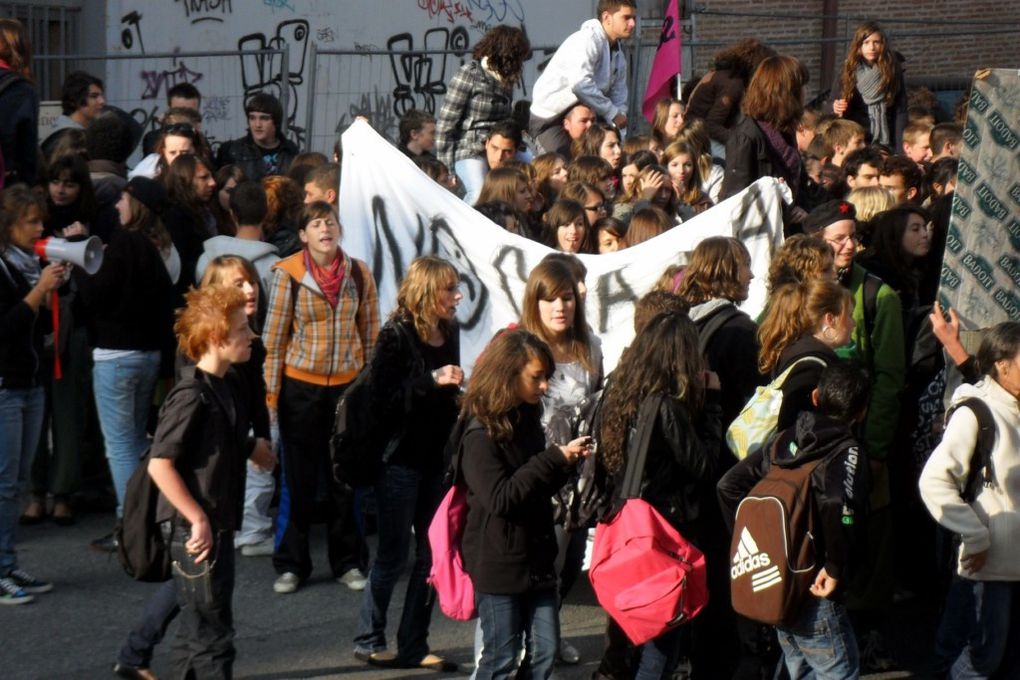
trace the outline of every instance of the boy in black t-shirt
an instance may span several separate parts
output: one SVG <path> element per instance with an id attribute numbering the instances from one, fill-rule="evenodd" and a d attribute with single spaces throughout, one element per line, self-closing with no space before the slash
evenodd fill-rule
<path id="1" fill-rule="evenodd" d="M 246 459 L 251 455 L 256 464 L 271 469 L 275 462 L 271 453 L 247 438 L 246 400 L 237 396 L 231 365 L 249 360 L 253 335 L 245 313 L 245 296 L 234 287 L 204 287 L 187 293 L 187 307 L 180 312 L 175 328 L 180 350 L 197 363 L 166 396 L 151 448 L 148 472 L 161 492 L 156 516 L 170 539 L 172 567 L 181 614 L 177 642 L 173 654 L 178 677 L 231 677 L 234 655 L 231 601 L 234 581 L 233 533 L 241 527 Z"/>

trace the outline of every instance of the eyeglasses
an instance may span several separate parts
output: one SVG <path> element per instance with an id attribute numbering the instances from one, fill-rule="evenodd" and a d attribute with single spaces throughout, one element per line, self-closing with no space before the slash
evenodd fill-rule
<path id="1" fill-rule="evenodd" d="M 823 239 L 839 249 L 841 249 L 850 241 L 856 245 L 860 243 L 860 238 L 855 234 L 853 235 L 845 235 L 833 239 L 827 238 Z"/>
<path id="2" fill-rule="evenodd" d="M 588 206 L 584 206 L 585 211 L 598 212 L 605 212 L 607 209 L 606 204 L 604 202 L 597 204 Z"/>

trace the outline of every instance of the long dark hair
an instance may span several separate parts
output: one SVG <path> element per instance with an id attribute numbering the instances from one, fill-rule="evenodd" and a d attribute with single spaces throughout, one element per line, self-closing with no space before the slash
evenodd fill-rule
<path id="1" fill-rule="evenodd" d="M 211 171 L 213 167 L 209 161 L 193 154 L 183 154 L 174 159 L 167 169 L 165 175 L 161 174 L 167 193 L 169 202 L 196 216 L 203 206 L 194 189 L 194 178 L 200 165 Z"/>
<path id="2" fill-rule="evenodd" d="M 512 438 L 514 423 L 511 416 L 520 405 L 517 389 L 521 372 L 531 360 L 537 358 L 542 362 L 548 379 L 556 366 L 550 348 L 536 336 L 523 329 L 503 330 L 493 338 L 480 356 L 475 366 L 462 403 L 461 418 L 476 417 L 482 424 L 493 441 L 506 441 Z"/>
<path id="3" fill-rule="evenodd" d="M 520 79 L 524 63 L 531 57 L 531 49 L 530 42 L 524 31 L 519 28 L 503 25 L 497 25 L 486 33 L 476 45 L 473 51 L 473 57 L 480 62 L 483 58 L 487 59 L 487 66 L 500 75 L 504 83 L 509 87 L 513 85 Z"/>
<path id="4" fill-rule="evenodd" d="M 75 218 L 87 224 L 94 219 L 97 209 L 94 189 L 86 161 L 81 155 L 73 154 L 55 158 L 46 168 L 44 179 L 46 186 L 47 204 L 51 203 L 47 187 L 50 182 L 66 179 L 79 185 L 79 195 L 72 208 Z"/>
<path id="5" fill-rule="evenodd" d="M 882 89 L 885 94 L 884 101 L 887 106 L 892 104 L 898 92 L 898 84 L 895 77 L 895 58 L 889 47 L 886 35 L 877 22 L 865 22 L 857 28 L 850 43 L 841 78 L 842 98 L 847 99 L 851 97 L 856 86 L 856 70 L 863 60 L 860 54 L 861 47 L 866 38 L 876 32 L 881 36 L 883 43 L 883 49 L 875 63 L 880 70 L 882 81 Z"/>
<path id="6" fill-rule="evenodd" d="M 606 390 L 599 444 L 599 452 L 607 469 L 614 474 L 624 468 L 628 433 L 636 421 L 639 408 L 646 396 L 658 393 L 683 402 L 693 416 L 700 413 L 704 399 L 703 375 L 705 368 L 701 353 L 698 349 L 698 333 L 696 327 L 686 313 L 664 313 L 656 316 L 643 328 L 623 354 Z"/>

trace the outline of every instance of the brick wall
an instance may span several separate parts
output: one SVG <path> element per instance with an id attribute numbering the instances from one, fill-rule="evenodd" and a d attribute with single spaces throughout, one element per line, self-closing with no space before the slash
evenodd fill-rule
<path id="1" fill-rule="evenodd" d="M 886 2 L 879 3 L 874 0 L 839 0 L 837 14 L 857 17 L 866 16 L 879 21 L 891 36 L 889 44 L 906 58 L 907 79 L 943 80 L 958 79 L 969 80 L 979 67 L 999 67 L 1020 68 L 1020 43 L 1015 36 L 1020 30 L 1020 13 L 1013 3 L 982 0 L 938 0 Z M 801 20 L 785 18 L 721 16 L 698 14 L 692 20 L 693 40 L 697 42 L 721 41 L 730 43 L 747 36 L 754 36 L 767 43 L 785 40 L 816 40 L 822 37 L 822 19 Z M 822 16 L 823 0 L 688 0 L 686 5 L 717 11 Z M 796 56 L 810 69 L 812 81 L 808 97 L 815 95 L 820 75 L 821 43 L 803 45 L 776 45 L 778 51 Z M 712 55 L 722 47 L 716 46 L 694 47 L 693 72 L 704 73 Z M 971 21 L 996 23 L 992 25 L 898 24 L 896 19 L 924 19 L 958 22 Z M 838 21 L 838 37 L 850 39 L 859 19 Z M 846 53 L 846 43 L 836 43 L 836 66 L 840 68 Z M 977 35 L 980 31 L 1014 27 L 1015 32 L 992 35 Z M 918 33 L 938 35 L 908 37 Z"/>

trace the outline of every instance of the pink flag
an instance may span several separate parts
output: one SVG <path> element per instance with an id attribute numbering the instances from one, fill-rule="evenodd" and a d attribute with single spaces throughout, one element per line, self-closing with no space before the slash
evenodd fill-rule
<path id="1" fill-rule="evenodd" d="M 659 43 L 650 74 L 643 103 L 643 115 L 651 124 L 657 101 L 670 96 L 671 83 L 681 71 L 681 30 L 678 7 L 679 0 L 671 0 L 664 19 Z"/>

